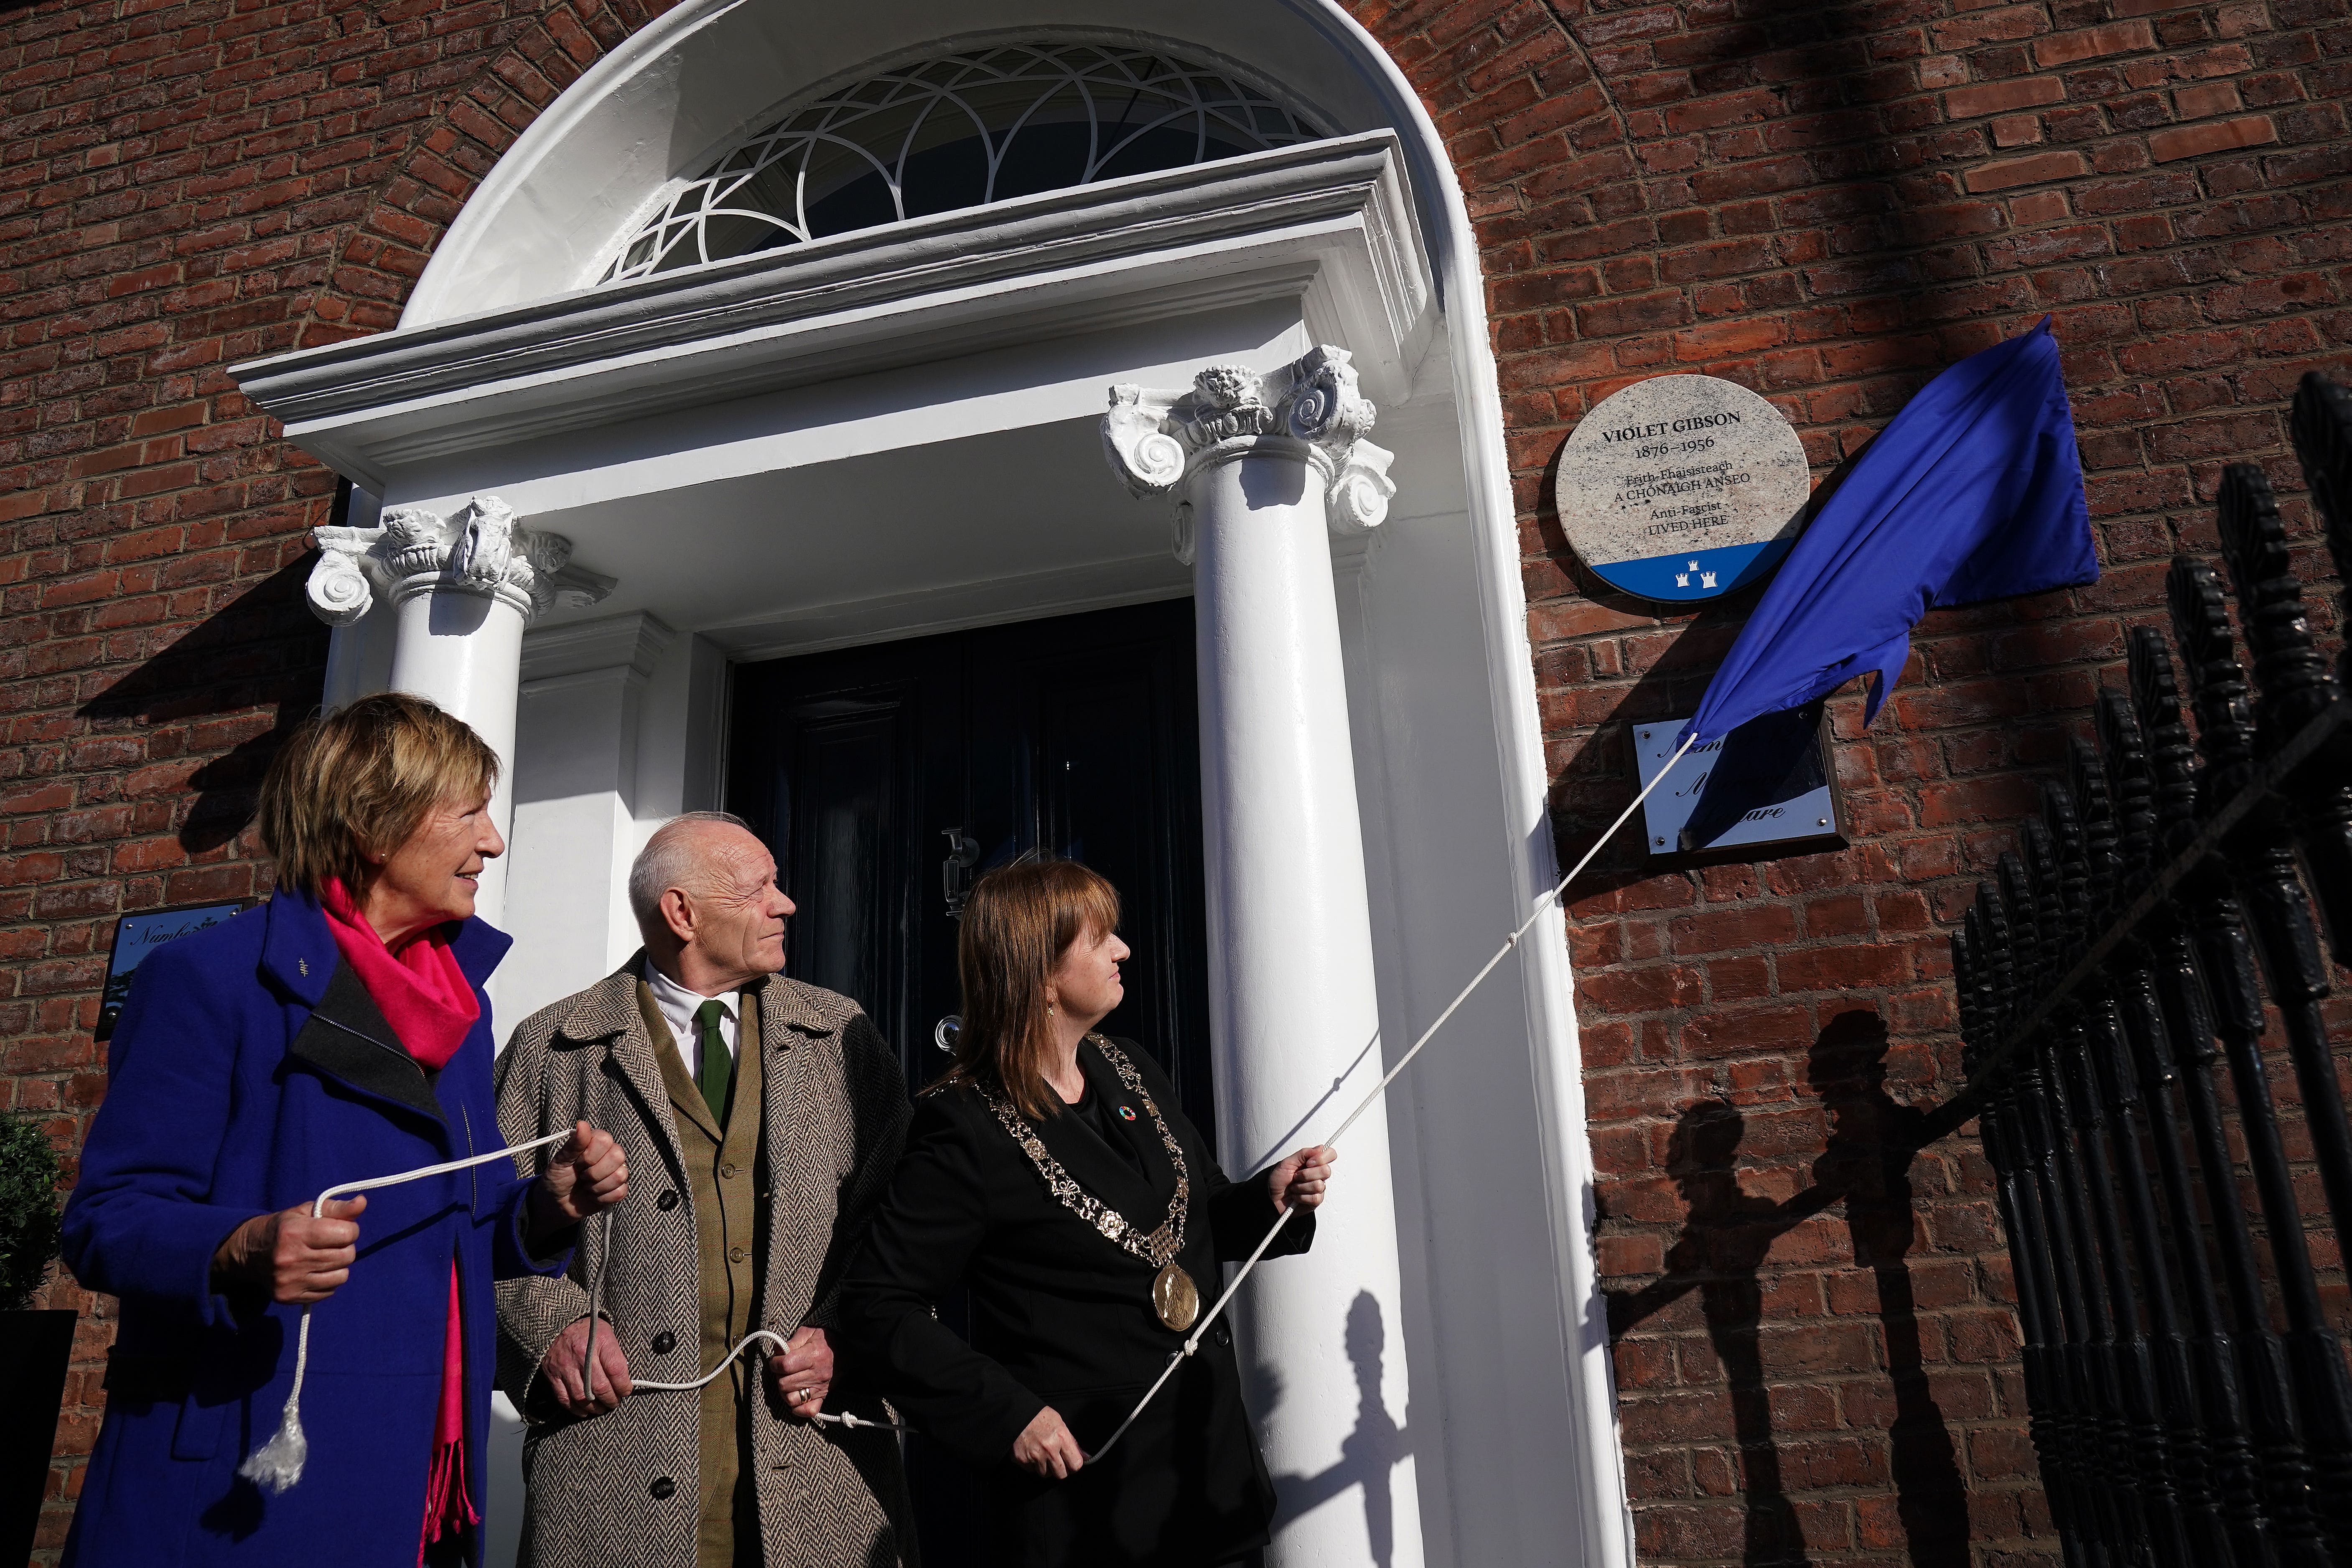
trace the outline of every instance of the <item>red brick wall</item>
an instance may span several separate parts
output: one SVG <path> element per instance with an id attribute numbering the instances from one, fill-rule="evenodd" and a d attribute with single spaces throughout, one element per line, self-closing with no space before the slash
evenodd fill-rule
<path id="1" fill-rule="evenodd" d="M 2016 5 L 1547 6 L 1531 0 L 1353 5 L 1419 86 L 1454 145 L 1486 250 L 1563 836 L 1581 836 L 1626 797 L 1623 722 L 1686 710 L 1734 616 L 1662 620 L 1580 580 L 1542 495 L 1559 440 L 1590 404 L 1636 376 L 1692 368 L 1742 380 L 1781 404 L 1826 468 L 1937 367 L 2051 309 L 2065 341 L 2108 579 L 2098 590 L 1933 622 L 1900 699 L 1866 742 L 1842 711 L 1840 763 L 1861 840 L 1848 854 L 1653 879 L 1617 862 L 1577 907 L 1575 936 L 1619 1349 L 1630 1476 L 1649 1562 L 1738 1561 L 1748 1532 L 1801 1528 L 1818 1561 L 1952 1557 L 1962 1508 L 1980 1563 L 2042 1552 L 1981 1169 L 1953 1138 L 1906 1167 L 1875 1151 L 1952 1087 L 1940 931 L 2135 620 L 2151 615 L 2165 553 L 2210 538 L 2200 507 L 2222 459 L 2260 455 L 2284 485 L 2279 411 L 2305 364 L 2351 362 L 2342 0 Z M 40 1111 L 68 1152 L 103 1086 L 89 1033 L 110 922 L 118 911 L 261 890 L 244 814 L 273 736 L 315 703 L 324 637 L 299 609 L 304 530 L 327 517 L 332 479 L 278 442 L 222 374 L 236 359 L 386 326 L 456 207 L 523 125 L 588 64 L 663 7 L 637 0 L 36 4 L 0 11 L 0 1103 Z M 97 1417 L 107 1306 L 60 1282 L 50 1300 L 87 1312 L 40 1556 L 54 1556 Z M 1785 1229 L 1773 1206 L 1817 1187 L 1838 1205 Z M 1875 1038 L 1844 1014 L 1885 1019 L 1886 1093 L 1869 1076 Z"/>
<path id="2" fill-rule="evenodd" d="M 329 519 L 335 479 L 291 449 L 236 391 L 224 368 L 245 358 L 388 326 L 442 227 L 513 135 L 580 70 L 662 8 L 631 0 L 562 5 L 389 0 L 382 4 L 42 3 L 0 10 L 0 1104 L 43 1115 L 68 1160 L 102 1092 L 102 1051 L 90 1037 L 113 921 L 121 911 L 265 892 L 268 876 L 245 829 L 252 788 L 278 733 L 317 705 L 327 637 L 300 604 L 309 528 Z M 111 1338 L 110 1304 L 59 1279 L 47 1302 L 85 1312 L 36 1561 L 55 1560 L 100 1411 L 100 1359 Z"/>
<path id="3" fill-rule="evenodd" d="M 2302 486 L 2284 443 L 2285 403 L 2306 368 L 2352 376 L 2352 29 L 2343 0 L 2063 0 L 2053 5 L 1908 0 L 1836 4 L 1350 0 L 1415 82 L 1450 141 L 1482 238 L 1518 488 L 1526 574 L 1562 845 L 1579 851 L 1632 795 L 1628 723 L 1687 714 L 1738 624 L 1741 607 L 1662 617 L 1582 574 L 1560 535 L 1547 490 L 1560 443 L 1588 408 L 1633 379 L 1677 371 L 1728 376 L 1772 399 L 1825 473 L 1937 369 L 2052 312 L 2063 345 L 2105 578 L 2095 588 L 1928 618 L 1890 709 L 1865 736 L 1854 697 L 1832 705 L 1853 847 L 1843 853 L 1651 876 L 1633 844 L 1598 866 L 1570 911 L 1623 1436 L 1642 1554 L 1658 1563 L 1832 1562 L 1996 1564 L 2054 1552 L 2022 1424 L 2010 1284 L 1974 1130 L 1906 1151 L 1958 1080 L 1945 936 L 2103 682 L 2119 684 L 2126 626 L 2163 620 L 2161 574 L 2174 550 L 2213 548 L 2210 503 L 2223 462 L 2260 460 L 2284 495 Z M 2305 581 L 2326 582 L 2325 552 L 2305 546 Z"/>

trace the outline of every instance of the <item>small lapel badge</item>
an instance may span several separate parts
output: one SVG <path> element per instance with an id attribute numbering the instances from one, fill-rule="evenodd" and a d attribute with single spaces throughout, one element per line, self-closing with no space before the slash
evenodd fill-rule
<path id="1" fill-rule="evenodd" d="M 1118 1107 L 1118 1112 L 1120 1118 L 1124 1121 L 1131 1122 L 1137 1120 L 1137 1112 L 1130 1107 L 1123 1104 Z"/>
<path id="2" fill-rule="evenodd" d="M 307 959 L 298 958 L 298 968 L 302 977 L 307 977 L 309 972 Z"/>

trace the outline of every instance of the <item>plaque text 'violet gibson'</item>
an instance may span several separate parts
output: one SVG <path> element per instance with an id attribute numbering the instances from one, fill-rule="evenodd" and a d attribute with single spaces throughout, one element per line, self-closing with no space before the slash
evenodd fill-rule
<path id="1" fill-rule="evenodd" d="M 1811 489 L 1808 463 L 1795 432 L 1773 405 L 1737 384 L 1706 375 L 1672 375 L 1637 383 L 1602 401 L 1572 433 L 1561 454 L 1556 489 L 1558 511 L 1565 536 L 1586 565 L 1613 587 L 1646 599 L 1671 603 L 1705 601 L 1728 594 L 1769 575 L 1794 541 Z"/>

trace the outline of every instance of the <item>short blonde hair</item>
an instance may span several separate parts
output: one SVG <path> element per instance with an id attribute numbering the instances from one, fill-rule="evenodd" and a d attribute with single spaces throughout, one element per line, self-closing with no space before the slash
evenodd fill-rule
<path id="1" fill-rule="evenodd" d="M 982 876 L 971 889 L 960 921 L 958 948 L 962 1013 L 954 1047 L 954 1064 L 939 1084 L 964 1083 L 999 1090 L 1028 1119 L 1040 1121 L 1058 1113 L 1062 1104 L 1044 1077 L 1052 1049 L 1052 1026 L 1045 996 L 1050 978 L 1074 942 L 1090 932 L 1115 932 L 1120 918 L 1120 899 L 1111 882 L 1076 861 L 1033 855 Z"/>
<path id="2" fill-rule="evenodd" d="M 412 836 L 436 804 L 453 795 L 487 799 L 499 773 L 498 756 L 474 731 L 423 697 L 386 691 L 361 699 L 331 715 L 313 718 L 299 727 L 274 759 L 261 786 L 257 817 L 264 845 L 276 859 L 278 885 L 322 898 L 329 879 L 340 879 L 354 900 L 362 900 L 379 868 L 368 857 L 388 857 Z"/>

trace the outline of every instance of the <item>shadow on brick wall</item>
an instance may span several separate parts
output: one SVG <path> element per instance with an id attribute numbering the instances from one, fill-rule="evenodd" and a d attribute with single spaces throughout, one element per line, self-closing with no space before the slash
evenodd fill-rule
<path id="1" fill-rule="evenodd" d="M 1808 1056 L 1807 1082 L 1829 1117 L 1829 1136 L 1811 1165 L 1812 1184 L 1783 1203 L 1750 1194 L 1740 1185 L 1736 1156 L 1746 1126 L 1739 1109 L 1723 1100 L 1701 1100 L 1682 1110 L 1669 1142 L 1665 1165 L 1685 1204 L 1685 1218 L 1659 1279 L 1634 1290 L 1606 1292 L 1611 1342 L 1694 1290 L 1730 1399 L 1745 1514 L 1743 1562 L 1747 1568 L 1777 1568 L 1806 1562 L 1799 1523 L 1784 1486 L 1761 1351 L 1765 1264 L 1775 1240 L 1797 1226 L 1843 1201 L 1855 1267 L 1872 1271 L 1895 1416 L 1887 1429 L 1891 1480 L 1910 1562 L 1916 1568 L 1967 1568 L 1970 1531 L 1968 1500 L 1954 1442 L 1928 1385 L 1907 1256 L 1917 1240 L 1909 1170 L 1917 1151 L 1952 1132 L 1974 1111 L 1959 1100 L 1925 1110 L 1895 1102 L 1883 1088 L 1888 1034 L 1877 1014 L 1860 1010 L 1842 1013 L 1822 1030 Z"/>
<path id="2" fill-rule="evenodd" d="M 175 826 L 178 842 L 191 856 L 215 849 L 236 838 L 252 820 L 260 777 L 286 735 L 319 705 L 326 658 L 327 629 L 310 614 L 302 593 L 310 563 L 305 558 L 273 574 L 146 659 L 77 711 L 100 731 L 135 726 L 145 731 L 151 765 L 214 752 L 184 779 L 185 802 Z"/>

